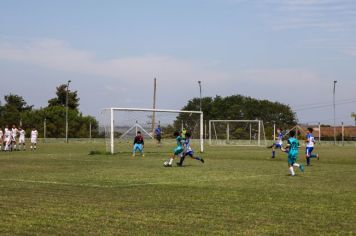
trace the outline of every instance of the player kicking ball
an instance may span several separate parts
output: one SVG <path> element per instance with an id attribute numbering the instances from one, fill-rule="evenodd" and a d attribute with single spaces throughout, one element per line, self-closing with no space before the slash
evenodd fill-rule
<path id="1" fill-rule="evenodd" d="M 174 149 L 173 154 L 170 158 L 170 159 L 164 162 L 164 167 L 172 167 L 173 162 L 175 158 L 179 156 L 183 151 L 184 150 L 182 146 L 182 144 L 184 141 L 181 136 L 180 136 L 178 131 L 174 132 L 174 134 L 177 144 L 176 148 Z"/>
<path id="2" fill-rule="evenodd" d="M 302 164 L 298 164 L 297 161 L 298 156 L 299 152 L 299 142 L 295 137 L 296 133 L 292 130 L 289 134 L 290 136 L 287 142 L 288 142 L 286 148 L 281 148 L 281 150 L 288 153 L 288 163 L 289 169 L 291 176 L 295 176 L 295 174 L 294 167 L 298 167 L 302 173 L 303 171 L 304 173 L 304 165 Z"/>
<path id="3" fill-rule="evenodd" d="M 186 156 L 190 156 L 191 158 L 202 162 L 203 163 L 204 163 L 204 159 L 200 157 L 197 156 L 197 157 L 194 156 L 194 152 L 191 147 L 190 145 L 190 141 L 191 135 L 188 131 L 185 135 L 186 137 L 184 144 L 184 149 L 185 149 L 182 156 L 181 155 L 180 162 L 176 165 L 182 167 Z"/>
<path id="4" fill-rule="evenodd" d="M 312 154 L 314 148 L 315 142 L 315 140 L 313 134 L 312 135 L 313 130 L 312 128 L 308 128 L 307 130 L 306 141 L 306 148 L 305 152 L 307 164 L 307 166 L 310 166 L 310 159 L 313 158 L 317 158 L 318 161 L 319 159 L 319 154 Z"/>
<path id="5" fill-rule="evenodd" d="M 283 134 L 281 129 L 279 127 L 277 130 L 277 137 L 275 143 L 274 143 L 270 146 L 267 148 L 272 148 L 272 158 L 275 158 L 275 149 L 281 149 L 283 145 Z"/>
<path id="6" fill-rule="evenodd" d="M 139 151 L 140 151 L 140 152 L 143 158 L 144 156 L 144 140 L 143 136 L 142 136 L 140 131 L 138 131 L 136 137 L 134 139 L 134 144 L 132 157 L 135 157 L 136 156 L 136 152 Z"/>

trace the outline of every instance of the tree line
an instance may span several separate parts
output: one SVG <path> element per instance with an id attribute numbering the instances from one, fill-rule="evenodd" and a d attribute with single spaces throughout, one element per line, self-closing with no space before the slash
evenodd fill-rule
<path id="1" fill-rule="evenodd" d="M 48 101 L 48 105 L 39 109 L 35 109 L 33 105 L 28 105 L 22 96 L 14 94 L 4 95 L 4 104 L 0 104 L 0 125 L 3 129 L 7 124 L 10 128 L 14 123 L 17 127 L 21 126 L 28 134 L 32 128 L 36 128 L 39 132 L 39 136 L 43 137 L 45 123 L 46 125 L 46 137 L 51 138 L 58 138 L 65 137 L 65 125 L 66 107 L 67 85 L 63 84 L 56 88 L 56 96 Z M 99 136 L 98 129 L 98 122 L 94 117 L 83 115 L 79 110 L 79 99 L 77 91 L 68 90 L 68 138 L 89 138 L 89 130 L 90 124 L 92 129 L 92 136 L 95 137 Z"/>

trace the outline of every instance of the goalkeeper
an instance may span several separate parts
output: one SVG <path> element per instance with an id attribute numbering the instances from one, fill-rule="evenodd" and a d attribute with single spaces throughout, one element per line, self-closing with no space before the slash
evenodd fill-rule
<path id="1" fill-rule="evenodd" d="M 134 143 L 133 152 L 132 156 L 134 157 L 136 154 L 137 149 L 141 154 L 143 158 L 144 156 L 144 140 L 143 136 L 142 136 L 140 131 L 138 131 L 136 137 L 134 139 Z"/>

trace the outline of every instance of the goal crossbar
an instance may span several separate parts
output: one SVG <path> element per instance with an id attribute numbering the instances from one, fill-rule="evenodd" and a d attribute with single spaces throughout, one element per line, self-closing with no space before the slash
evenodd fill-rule
<path id="1" fill-rule="evenodd" d="M 261 120 L 209 120 L 209 145 L 212 145 L 212 128 L 214 129 L 215 135 L 216 137 L 216 132 L 215 123 L 227 123 L 227 138 L 229 141 L 229 131 L 230 133 L 229 123 L 256 123 L 258 126 L 258 130 L 257 145 L 260 146 L 261 146 L 261 138 L 262 140 L 261 132 L 265 133 L 264 128 L 263 121 Z M 237 145 L 240 146 L 252 146 L 250 145 Z M 250 137 L 251 135 L 251 129 L 250 131 Z"/>
<path id="2" fill-rule="evenodd" d="M 200 138 L 199 136 L 200 142 L 200 152 L 204 152 L 204 136 L 203 131 L 204 133 L 203 126 L 203 120 L 204 116 L 202 111 L 192 111 L 180 110 L 164 109 L 160 109 L 140 108 L 127 108 L 114 107 L 110 108 L 105 108 L 101 110 L 104 111 L 110 111 L 110 153 L 113 154 L 115 153 L 114 146 L 114 111 L 129 111 L 156 112 L 177 113 L 200 114 Z"/>

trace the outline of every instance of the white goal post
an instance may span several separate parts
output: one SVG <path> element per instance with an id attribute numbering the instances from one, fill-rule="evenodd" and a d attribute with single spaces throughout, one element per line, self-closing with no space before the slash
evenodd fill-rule
<path id="1" fill-rule="evenodd" d="M 266 145 L 267 143 L 265 135 L 264 125 L 262 120 L 209 120 L 209 145 L 223 145 L 246 146 L 259 146 Z"/>
<path id="2" fill-rule="evenodd" d="M 158 116 L 159 114 L 168 113 L 172 116 L 170 119 L 173 119 L 178 116 L 184 114 L 189 114 L 190 117 L 194 113 L 197 118 L 197 122 L 196 126 L 200 126 L 197 130 L 197 137 L 199 137 L 200 148 L 200 152 L 204 152 L 203 121 L 203 112 L 199 111 L 174 110 L 164 109 L 135 108 L 120 108 L 114 107 L 112 108 L 104 108 L 101 113 L 104 119 L 105 136 L 109 141 L 108 150 L 111 154 L 115 154 L 115 129 L 116 125 L 120 125 L 120 114 L 127 113 L 125 114 L 133 113 L 137 114 L 142 113 L 139 118 L 144 119 L 143 116 L 147 116 L 145 119 L 146 122 L 148 116 L 153 120 L 149 125 L 154 127 L 158 124 L 155 121 L 154 117 Z M 138 117 L 131 117 L 131 121 L 129 125 L 127 125 L 128 129 L 117 139 L 119 139 L 129 132 L 138 129 L 142 131 L 150 138 L 153 138 L 153 134 L 145 130 L 137 120 L 135 122 L 132 120 Z M 149 116 L 148 113 L 152 115 Z M 117 122 L 119 124 L 114 124 Z M 149 130 L 152 131 L 150 127 Z"/>

